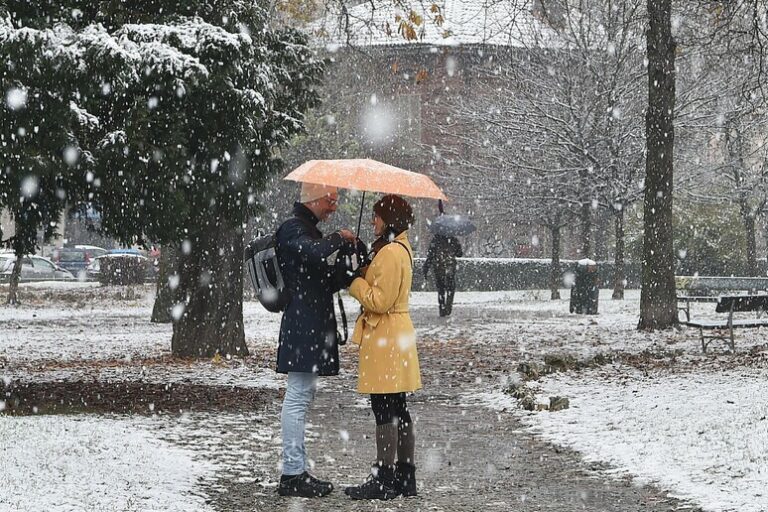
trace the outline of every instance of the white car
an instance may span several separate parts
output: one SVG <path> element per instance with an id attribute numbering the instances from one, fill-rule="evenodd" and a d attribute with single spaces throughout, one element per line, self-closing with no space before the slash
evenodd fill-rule
<path id="1" fill-rule="evenodd" d="M 28 255 L 23 257 L 20 278 L 20 282 L 37 281 L 64 280 L 76 280 L 75 276 L 70 272 L 58 266 L 47 258 L 33 255 Z M 5 282 L 10 281 L 10 278 L 16 258 L 14 253 L 0 253 L 0 281 Z"/>

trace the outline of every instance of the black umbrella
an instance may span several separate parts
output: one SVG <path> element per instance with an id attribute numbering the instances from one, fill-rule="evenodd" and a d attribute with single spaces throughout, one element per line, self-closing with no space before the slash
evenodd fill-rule
<path id="1" fill-rule="evenodd" d="M 459 215 L 439 215 L 429 226 L 430 231 L 436 234 L 447 236 L 461 236 L 470 234 L 476 230 L 476 226 L 467 217 Z"/>

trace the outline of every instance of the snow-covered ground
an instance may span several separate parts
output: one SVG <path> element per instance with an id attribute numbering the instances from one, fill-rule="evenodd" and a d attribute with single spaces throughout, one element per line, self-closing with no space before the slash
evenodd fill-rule
<path id="1" fill-rule="evenodd" d="M 652 483 L 669 490 L 671 495 L 691 501 L 707 511 L 763 512 L 768 509 L 768 406 L 765 401 L 768 377 L 768 370 L 761 369 L 670 375 L 659 372 L 642 373 L 620 366 L 610 371 L 603 369 L 580 375 L 555 375 L 538 382 L 540 403 L 547 403 L 550 396 L 569 397 L 570 408 L 562 411 L 526 413 L 518 410 L 514 400 L 502 393 L 482 393 L 468 397 L 499 409 L 515 410 L 529 429 L 548 441 L 579 451 L 587 461 L 607 463 L 616 475 L 631 475 L 639 484 Z"/>
<path id="2" fill-rule="evenodd" d="M 2 459 L 0 474 L 0 512 L 35 512 L 40 511 L 63 512 L 89 510 L 128 512 L 154 510 L 181 512 L 209 510 L 196 487 L 197 480 L 215 469 L 201 457 L 195 458 L 192 452 L 161 440 L 140 426 L 141 419 L 119 419 L 85 415 L 81 416 L 0 417 L 0 452 Z"/>
<path id="3" fill-rule="evenodd" d="M 453 317 L 438 319 L 435 293 L 413 293 L 412 302 L 419 338 L 441 341 L 462 340 L 469 344 L 514 345 L 521 358 L 539 360 L 547 353 L 569 353 L 581 358 L 608 352 L 677 351 L 680 363 L 673 368 L 640 370 L 617 364 L 586 371 L 551 375 L 533 383 L 542 402 L 555 395 L 569 397 L 570 409 L 557 412 L 523 413 L 501 389 L 506 382 L 483 383 L 484 390 L 463 397 L 470 402 L 507 410 L 520 417 L 528 429 L 547 440 L 580 451 L 588 461 L 606 463 L 617 475 L 631 475 L 640 483 L 651 482 L 708 510 L 749 512 L 768 511 L 768 408 L 765 404 L 768 357 L 754 347 L 765 345 L 764 331 L 750 330 L 737 331 L 736 347 L 741 356 L 752 350 L 749 366 L 739 366 L 717 346 L 709 356 L 701 355 L 697 332 L 689 330 L 649 334 L 636 331 L 640 294 L 630 289 L 624 301 L 610 301 L 610 290 L 602 290 L 599 316 L 569 315 L 567 298 L 551 302 L 546 291 L 478 292 L 457 294 Z M 23 510 L 22 501 L 29 510 L 76 510 L 65 503 L 53 503 L 50 497 L 68 495 L 99 510 L 142 510 L 143 499 L 168 504 L 151 508 L 161 510 L 205 510 L 203 500 L 190 491 L 193 482 L 214 471 L 191 452 L 156 436 L 157 430 L 146 428 L 147 418 L 81 416 L 16 418 L 0 416 L 0 447 L 4 461 L 0 475 L 0 486 L 21 492 L 0 498 L 0 510 Z M 282 378 L 256 363 L 217 365 L 207 361 L 167 367 L 142 367 L 141 360 L 169 356 L 171 326 L 150 323 L 151 295 L 128 300 L 112 297 L 98 303 L 33 301 L 19 308 L 0 308 L 0 378 L 77 379 L 86 365 L 99 361 L 98 378 L 116 380 L 139 377 L 148 381 L 179 381 L 273 388 L 281 386 Z M 246 338 L 251 349 L 275 348 L 280 316 L 265 312 L 256 302 L 245 303 Z M 713 304 L 697 305 L 693 315 L 710 315 Z M 347 314 L 353 320 L 357 306 L 347 297 Z M 72 495 L 72 481 L 89 481 Z"/>
<path id="4" fill-rule="evenodd" d="M 567 291 L 563 291 L 563 300 L 549 301 L 549 292 L 540 290 L 505 292 L 466 292 L 457 294 L 452 318 L 442 319 L 437 316 L 436 293 L 413 292 L 411 306 L 415 313 L 424 312 L 426 319 L 415 324 L 420 338 L 465 339 L 470 343 L 514 343 L 520 351 L 533 356 L 561 350 L 585 358 L 600 352 L 620 351 L 637 352 L 660 347 L 694 353 L 699 351 L 698 337 L 694 331 L 667 332 L 651 335 L 637 331 L 639 291 L 629 290 L 625 301 L 610 301 L 610 290 L 601 290 L 599 316 L 577 316 L 568 313 Z M 45 303 L 28 304 L 18 308 L 0 308 L 0 359 L 19 364 L 43 361 L 126 360 L 165 356 L 170 354 L 171 325 L 149 322 L 152 306 L 151 291 L 136 300 L 105 299 L 101 302 L 58 303 L 54 308 Z M 245 302 L 244 307 L 245 332 L 249 346 L 275 347 L 281 315 L 267 312 L 256 302 Z M 762 332 L 747 329 L 738 333 L 737 348 L 742 351 L 763 343 Z M 359 307 L 351 297 L 345 297 L 345 306 L 351 329 Z M 713 304 L 694 304 L 694 315 L 714 310 Z"/>

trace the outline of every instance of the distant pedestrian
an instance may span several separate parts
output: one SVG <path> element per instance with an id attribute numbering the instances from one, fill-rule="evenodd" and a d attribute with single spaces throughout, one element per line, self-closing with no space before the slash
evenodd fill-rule
<path id="1" fill-rule="evenodd" d="M 278 491 L 281 496 L 322 497 L 333 491 L 333 484 L 318 479 L 308 472 L 308 462 L 305 446 L 305 418 L 316 391 L 318 376 L 338 375 L 339 363 L 337 326 L 333 303 L 333 295 L 341 286 L 335 267 L 327 262 L 326 258 L 343 247 L 345 243 L 355 241 L 355 236 L 350 230 L 342 229 L 324 237 L 317 227 L 318 223 L 326 220 L 336 211 L 338 196 L 337 188 L 302 183 L 300 202 L 294 204 L 293 217 L 284 222 L 277 231 L 277 252 L 281 273 L 291 296 L 281 321 L 277 362 L 277 373 L 287 373 L 287 385 L 281 415 L 283 469 Z"/>
<path id="2" fill-rule="evenodd" d="M 412 251 L 407 235 L 414 218 L 410 205 L 399 196 L 385 195 L 374 205 L 373 226 L 378 240 L 374 244 L 375 255 L 367 268 L 361 269 L 362 276 L 354 279 L 348 292 L 362 304 L 362 312 L 355 325 L 352 342 L 360 346 L 358 378 L 358 393 L 369 394 L 376 424 L 375 431 L 377 457 L 369 479 L 363 484 L 344 490 L 353 499 L 375 499 L 386 500 L 401 496 L 413 496 L 417 494 L 416 479 L 414 426 L 406 400 L 406 393 L 421 389 L 421 379 L 414 328 L 409 313 L 409 298 L 412 282 Z"/>
<path id="3" fill-rule="evenodd" d="M 431 240 L 423 267 L 425 279 L 430 269 L 434 269 L 435 280 L 438 292 L 439 316 L 443 317 L 451 315 L 456 283 L 457 258 L 464 254 L 460 243 L 455 237 L 436 234 Z"/>

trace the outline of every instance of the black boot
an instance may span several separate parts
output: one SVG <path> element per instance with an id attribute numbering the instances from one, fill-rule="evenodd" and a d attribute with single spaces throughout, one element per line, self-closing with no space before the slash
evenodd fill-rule
<path id="1" fill-rule="evenodd" d="M 416 467 L 412 464 L 401 462 L 397 462 L 396 465 L 395 477 L 397 482 L 397 489 L 400 495 L 407 497 L 417 495 L 416 481 L 415 477 Z"/>
<path id="2" fill-rule="evenodd" d="M 364 483 L 358 486 L 345 488 L 345 493 L 350 496 L 353 500 L 370 500 L 374 499 L 383 500 L 388 500 L 396 498 L 400 494 L 398 491 L 398 483 L 395 476 L 395 467 L 391 466 L 376 464 L 372 469 L 372 473 Z"/>
<path id="3" fill-rule="evenodd" d="M 332 483 L 319 480 L 306 471 L 298 475 L 292 476 L 282 476 L 278 488 L 278 495 L 283 496 L 305 497 L 308 498 L 325 496 L 331 493 L 333 489 Z"/>

